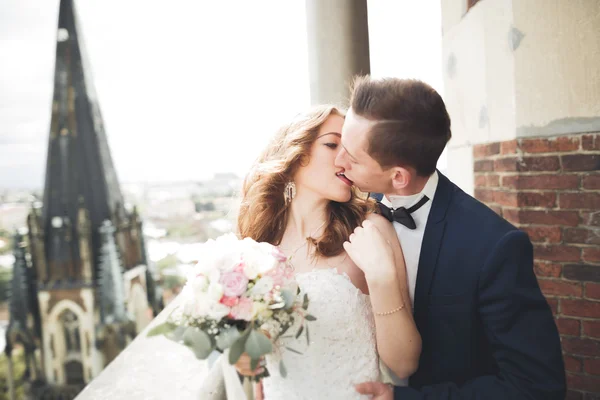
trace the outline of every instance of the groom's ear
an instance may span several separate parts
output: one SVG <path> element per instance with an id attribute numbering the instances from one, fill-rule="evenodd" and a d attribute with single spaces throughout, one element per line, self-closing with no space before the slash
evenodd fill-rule
<path id="1" fill-rule="evenodd" d="M 405 168 L 399 166 L 392 168 L 392 185 L 395 191 L 404 189 L 409 186 L 412 179 L 412 172 Z"/>

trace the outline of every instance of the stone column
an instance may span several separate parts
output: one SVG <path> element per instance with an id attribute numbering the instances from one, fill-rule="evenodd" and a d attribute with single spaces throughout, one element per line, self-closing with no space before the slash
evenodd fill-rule
<path id="1" fill-rule="evenodd" d="M 311 99 L 312 105 L 327 103 L 337 104 L 347 106 L 349 95 L 349 85 L 355 75 L 370 74 L 368 23 L 367 18 L 367 0 L 306 0 L 306 8 L 309 70 Z"/>
<path id="2" fill-rule="evenodd" d="M 600 380 L 600 205 L 600 76 L 600 41 L 598 36 L 600 0 L 580 0 L 567 2 L 560 0 L 487 0 L 478 2 L 467 11 L 467 1 L 442 0 L 443 48 L 445 99 L 452 120 L 453 134 L 448 153 L 448 174 L 451 179 L 513 224 L 527 232 L 534 246 L 534 266 L 540 286 L 554 313 L 562 341 L 570 398 L 586 398 L 599 390 Z"/>

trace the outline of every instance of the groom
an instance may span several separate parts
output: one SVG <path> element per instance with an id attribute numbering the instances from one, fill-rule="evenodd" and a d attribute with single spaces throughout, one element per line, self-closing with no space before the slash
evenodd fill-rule
<path id="1" fill-rule="evenodd" d="M 385 193 L 381 206 L 382 214 L 392 221 L 404 252 L 410 293 L 414 308 L 414 318 L 422 338 L 422 351 L 418 369 L 410 379 L 408 387 L 391 387 L 381 383 L 368 382 L 357 386 L 357 390 L 378 399 L 545 399 L 564 399 L 566 391 L 564 369 L 558 332 L 549 307 L 539 288 L 533 269 L 533 253 L 529 237 L 463 191 L 435 169 L 438 159 L 451 136 L 450 120 L 443 101 L 437 92 L 425 83 L 413 80 L 392 79 L 376 80 L 365 77 L 355 81 L 349 110 L 342 132 L 342 149 L 336 158 L 336 166 L 344 169 L 344 175 L 363 191 Z"/>

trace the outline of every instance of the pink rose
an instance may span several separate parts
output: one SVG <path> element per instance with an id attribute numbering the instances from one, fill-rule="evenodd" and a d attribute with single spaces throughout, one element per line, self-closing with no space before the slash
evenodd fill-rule
<path id="1" fill-rule="evenodd" d="M 237 297 L 230 297 L 224 296 L 220 301 L 220 303 L 224 305 L 229 307 L 233 307 L 237 305 L 239 302 L 239 298 Z"/>
<path id="2" fill-rule="evenodd" d="M 234 272 L 238 272 L 243 273 L 245 265 L 243 260 L 239 260 L 241 261 L 235 266 L 233 270 Z"/>
<path id="3" fill-rule="evenodd" d="M 248 279 L 243 273 L 239 272 L 231 271 L 233 272 L 224 273 L 221 277 L 220 282 L 223 286 L 223 292 L 224 296 L 231 297 L 238 297 L 242 295 L 247 289 Z"/>
<path id="4" fill-rule="evenodd" d="M 231 318 L 238 320 L 243 320 L 250 321 L 252 317 L 253 303 L 251 299 L 242 296 L 236 306 L 232 307 L 230 314 L 229 314 Z"/>

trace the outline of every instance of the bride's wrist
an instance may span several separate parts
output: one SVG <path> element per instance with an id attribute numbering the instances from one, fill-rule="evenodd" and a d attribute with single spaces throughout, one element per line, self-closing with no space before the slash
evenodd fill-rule
<path id="1" fill-rule="evenodd" d="M 369 274 L 365 274 L 365 276 L 367 283 L 370 288 L 375 287 L 387 287 L 385 286 L 394 287 L 398 287 L 398 280 L 396 272 L 394 270 L 390 271 L 382 270 L 380 271 L 372 272 Z"/>

